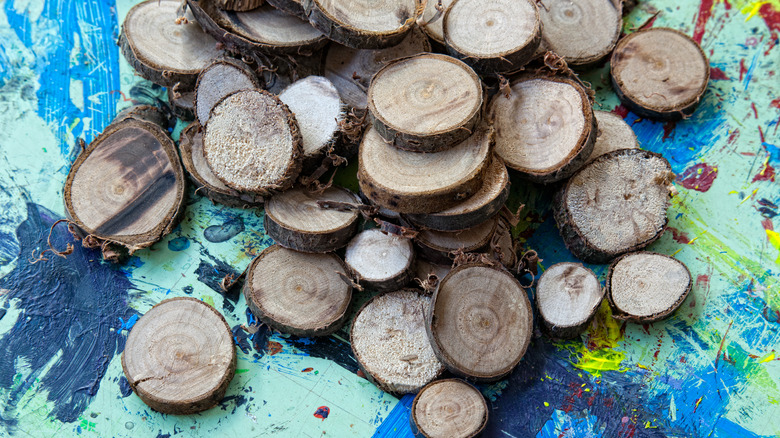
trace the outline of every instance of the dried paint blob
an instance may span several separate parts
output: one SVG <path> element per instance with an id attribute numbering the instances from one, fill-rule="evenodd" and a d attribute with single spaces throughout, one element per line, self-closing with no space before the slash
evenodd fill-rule
<path id="1" fill-rule="evenodd" d="M 326 406 L 321 406 L 319 407 L 318 407 L 314 414 L 314 417 L 322 419 L 324 422 L 324 419 L 328 418 L 330 411 L 328 407 Z"/>

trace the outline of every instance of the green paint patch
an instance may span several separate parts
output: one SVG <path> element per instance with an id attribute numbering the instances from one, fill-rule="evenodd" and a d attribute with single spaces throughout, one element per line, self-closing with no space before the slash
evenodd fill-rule
<path id="1" fill-rule="evenodd" d="M 245 373 L 249 371 L 249 369 L 236 369 L 235 374 L 241 374 Z"/>
<path id="2" fill-rule="evenodd" d="M 205 295 L 201 297 L 202 301 L 208 304 L 213 307 L 216 307 L 213 298 L 210 296 Z"/>
<path id="3" fill-rule="evenodd" d="M 87 421 L 89 420 L 82 418 L 81 417 L 79 425 L 83 430 L 90 431 L 95 431 L 96 422 Z"/>

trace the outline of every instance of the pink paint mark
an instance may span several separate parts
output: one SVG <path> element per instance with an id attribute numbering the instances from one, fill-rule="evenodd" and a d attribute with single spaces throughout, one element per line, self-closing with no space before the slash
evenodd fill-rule
<path id="1" fill-rule="evenodd" d="M 626 107 L 621 104 L 621 105 L 616 106 L 612 111 L 614 113 L 625 119 L 628 115 L 629 111 Z"/>
<path id="2" fill-rule="evenodd" d="M 763 181 L 769 181 L 774 182 L 776 173 L 774 168 L 767 162 L 762 170 L 757 174 L 756 174 L 752 180 L 752 182 Z"/>
<path id="3" fill-rule="evenodd" d="M 745 62 L 744 58 L 742 59 L 740 59 L 740 64 L 739 62 L 740 70 L 739 80 L 740 82 L 743 80 L 744 74 L 746 74 L 748 72 L 748 68 L 745 66 Z"/>
<path id="4" fill-rule="evenodd" d="M 705 274 L 701 274 L 697 276 L 696 285 L 697 286 L 702 285 L 705 287 L 709 287 L 709 285 L 710 279 L 708 275 Z"/>
<path id="5" fill-rule="evenodd" d="M 664 133 L 661 141 L 665 141 L 668 137 L 669 138 L 676 126 L 676 122 L 668 122 L 663 125 L 663 127 Z"/>
<path id="6" fill-rule="evenodd" d="M 774 231 L 773 224 L 772 220 L 770 218 L 766 218 L 761 221 L 762 226 L 765 230 Z"/>
<path id="7" fill-rule="evenodd" d="M 719 68 L 715 67 L 711 67 L 710 74 L 710 79 L 713 80 L 728 80 L 730 79 L 726 74 L 724 71 Z"/>
<path id="8" fill-rule="evenodd" d="M 677 181 L 686 189 L 691 189 L 702 192 L 708 191 L 712 186 L 717 176 L 717 168 L 704 163 L 699 163 L 685 170 L 682 174 L 677 177 Z"/>
<path id="9" fill-rule="evenodd" d="M 771 101 L 770 106 L 776 108 L 780 109 L 780 97 L 777 98 Z"/>
<path id="10" fill-rule="evenodd" d="M 702 0 L 700 4 L 699 13 L 697 17 L 696 23 L 694 31 L 693 38 L 697 43 L 701 44 L 703 36 L 704 35 L 707 22 L 711 17 L 714 4 L 714 0 Z"/>
<path id="11" fill-rule="evenodd" d="M 329 407 L 325 406 L 321 406 L 316 409 L 316 410 L 314 414 L 314 417 L 322 419 L 323 422 L 325 420 L 324 419 L 328 418 L 330 412 Z"/>
<path id="12" fill-rule="evenodd" d="M 689 236 L 684 232 L 677 229 L 673 227 L 667 227 L 668 230 L 672 232 L 673 236 L 673 240 L 681 244 L 687 244 L 691 241 L 690 240 Z"/>

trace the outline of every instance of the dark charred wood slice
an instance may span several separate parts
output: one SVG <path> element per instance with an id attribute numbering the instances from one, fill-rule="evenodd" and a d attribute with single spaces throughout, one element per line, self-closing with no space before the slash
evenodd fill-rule
<path id="1" fill-rule="evenodd" d="M 263 4 L 264 0 L 216 0 L 216 6 L 223 10 L 234 11 L 248 11 L 257 8 Z"/>
<path id="2" fill-rule="evenodd" d="M 307 20 L 307 17 L 300 0 L 267 0 L 268 4 L 290 15 L 295 16 L 304 20 Z"/>
<path id="3" fill-rule="evenodd" d="M 692 277 L 686 265 L 680 261 L 666 255 L 645 251 L 627 254 L 615 260 L 610 267 L 607 278 L 607 294 L 613 313 L 613 318 L 643 323 L 653 322 L 666 318 L 682 305 L 692 287 Z"/>
<path id="4" fill-rule="evenodd" d="M 112 122 L 115 123 L 130 118 L 151 123 L 160 127 L 166 130 L 170 127 L 171 122 L 164 112 L 159 109 L 158 107 L 149 105 L 136 105 L 134 106 L 130 106 L 120 111 Z"/>
<path id="5" fill-rule="evenodd" d="M 300 336 L 322 336 L 330 334 L 339 329 L 345 322 L 352 294 L 352 287 L 342 280 L 337 272 L 345 272 L 346 267 L 341 259 L 334 254 L 320 254 L 302 253 L 274 245 L 267 248 L 254 260 L 249 268 L 243 291 L 248 307 L 256 317 L 273 328 L 282 332 Z"/>
<path id="6" fill-rule="evenodd" d="M 688 36 L 678 31 L 667 28 L 652 28 L 632 33 L 619 41 L 611 57 L 611 76 L 613 86 L 623 104 L 640 116 L 649 118 L 667 120 L 677 120 L 692 114 L 706 91 L 710 72 L 709 63 L 700 46 Z"/>
<path id="7" fill-rule="evenodd" d="M 224 318 L 217 310 L 200 300 L 186 297 L 178 297 L 162 301 L 150 309 L 136 322 L 129 334 L 121 359 L 123 370 L 129 385 L 142 401 L 155 410 L 163 413 L 184 415 L 196 413 L 216 406 L 223 398 L 235 372 L 236 355 L 232 332 Z"/>
<path id="8" fill-rule="evenodd" d="M 345 261 L 362 285 L 374 290 L 384 292 L 397 290 L 407 285 L 412 280 L 412 270 L 414 263 L 414 252 L 411 239 L 386 233 L 375 228 L 360 232 L 350 241 L 346 248 Z"/>
<path id="9" fill-rule="evenodd" d="M 428 0 L 424 11 L 421 18 L 420 27 L 428 37 L 443 47 L 445 46 L 445 41 L 443 27 L 443 21 L 444 14 L 453 1 L 451 0 Z"/>
<path id="10" fill-rule="evenodd" d="M 435 379 L 444 371 L 444 367 L 436 357 L 424 329 L 426 315 L 431 304 L 431 297 L 414 290 L 406 289 L 376 296 L 365 304 L 358 312 L 354 319 L 350 333 L 350 339 L 353 353 L 365 375 L 378 387 L 384 391 L 397 394 L 415 393 Z"/>
<path id="11" fill-rule="evenodd" d="M 410 419 L 410 425 L 414 436 L 418 438 L 471 438 L 479 435 L 487 424 L 489 410 L 485 399 L 477 388 L 460 379 L 444 379 L 435 381 L 425 386 L 417 395 L 412 404 Z"/>
<path id="12" fill-rule="evenodd" d="M 168 87 L 167 92 L 169 106 L 170 104 L 171 111 L 175 116 L 184 121 L 189 121 L 195 119 L 194 110 L 194 106 L 195 94 L 194 90 L 179 92 L 174 90 L 175 87 Z"/>
<path id="13" fill-rule="evenodd" d="M 148 0 L 134 6 L 126 15 L 119 40 L 119 44 L 124 57 L 140 76 L 159 85 L 169 87 L 177 84 L 186 89 L 194 88 L 198 73 L 214 58 L 221 54 L 214 39 L 203 31 L 199 25 L 192 20 L 193 16 L 187 13 L 189 20 L 188 24 L 177 24 L 178 12 L 181 2 L 177 0 Z"/>
<path id="14" fill-rule="evenodd" d="M 205 126 L 212 110 L 223 98 L 237 91 L 252 89 L 259 89 L 261 85 L 253 70 L 243 62 L 234 58 L 222 57 L 213 61 L 200 72 L 195 90 L 195 113 L 201 126 Z"/>
<path id="15" fill-rule="evenodd" d="M 542 275 L 538 281 L 536 288 L 536 303 L 541 321 L 540 327 L 545 333 L 554 338 L 567 339 L 576 338 L 585 330 L 598 309 L 604 297 L 604 290 L 594 273 L 579 263 L 559 263 L 549 267 Z"/>
<path id="16" fill-rule="evenodd" d="M 427 318 L 426 330 L 436 355 L 449 371 L 456 375 L 482 382 L 495 381 L 507 375 L 521 360 L 529 344 L 533 333 L 532 310 L 526 292 L 511 274 L 503 270 L 479 264 L 465 264 L 455 268 L 441 281 L 435 294 Z"/>
<path id="17" fill-rule="evenodd" d="M 644 248 L 658 238 L 664 232 L 667 222 L 667 211 L 670 197 L 676 192 L 672 183 L 675 177 L 667 160 L 655 153 L 636 149 L 622 149 L 601 156 L 587 165 L 567 181 L 565 185 L 556 193 L 553 205 L 555 220 L 566 245 L 576 257 L 589 263 L 605 263 L 622 254 Z"/>
<path id="18" fill-rule="evenodd" d="M 613 151 L 621 149 L 635 149 L 639 148 L 638 140 L 632 128 L 618 115 L 611 112 L 599 111 L 594 111 L 594 115 L 597 121 L 598 129 L 598 134 L 595 141 L 592 153 L 588 159 L 589 162 L 600 156 Z"/>
<path id="19" fill-rule="evenodd" d="M 498 219 L 493 217 L 469 229 L 454 231 L 446 231 L 424 230 L 420 231 L 415 240 L 419 253 L 429 261 L 444 265 L 451 265 L 456 251 L 467 253 L 477 253 L 488 252 L 492 238 L 497 229 Z"/>

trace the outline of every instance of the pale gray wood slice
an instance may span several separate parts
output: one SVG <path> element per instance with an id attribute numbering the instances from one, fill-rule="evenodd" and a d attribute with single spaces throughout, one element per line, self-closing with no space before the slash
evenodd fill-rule
<path id="1" fill-rule="evenodd" d="M 273 47 L 305 47 L 317 44 L 324 40 L 324 34 L 311 26 L 308 22 L 279 10 L 268 5 L 264 5 L 251 11 L 244 12 L 228 13 L 227 29 L 247 39 Z"/>
<path id="2" fill-rule="evenodd" d="M 594 115 L 597 121 L 598 129 L 598 134 L 595 141 L 593 150 L 588 161 L 589 162 L 600 156 L 618 149 L 634 149 L 639 148 L 638 140 L 632 128 L 618 115 L 611 112 L 601 111 L 594 111 Z"/>
<path id="3" fill-rule="evenodd" d="M 414 252 L 411 239 L 386 233 L 375 228 L 360 232 L 350 241 L 346 248 L 345 261 L 352 271 L 357 277 L 360 283 L 379 291 L 388 291 L 397 290 L 409 283 L 412 277 L 412 270 L 414 259 Z"/>
<path id="4" fill-rule="evenodd" d="M 260 89 L 260 83 L 252 70 L 241 61 L 230 58 L 223 58 L 215 60 L 202 70 L 198 78 L 195 93 L 195 109 L 197 118 L 201 126 L 205 126 L 212 110 L 223 98 L 237 91 L 251 89 Z"/>
<path id="5" fill-rule="evenodd" d="M 422 389 L 415 398 L 412 405 L 410 420 L 412 431 L 416 436 L 435 438 L 469 438 L 477 436 L 484 429 L 488 419 L 488 409 L 486 401 L 478 389 L 460 379 L 446 379 L 433 382 Z"/>
<path id="6" fill-rule="evenodd" d="M 536 303 L 542 322 L 541 327 L 553 337 L 567 339 L 576 337 L 587 328 L 587 324 L 597 311 L 604 296 L 604 290 L 593 272 L 580 264 L 567 262 L 553 265 L 548 268 L 538 280 L 536 288 Z"/>
<path id="7" fill-rule="evenodd" d="M 609 55 L 618 40 L 622 26 L 622 9 L 619 1 L 616 6 L 612 0 L 545 0 L 544 7 L 539 8 L 540 17 L 543 25 L 542 36 L 548 49 L 563 57 L 569 66 L 588 65 L 596 63 Z"/>

